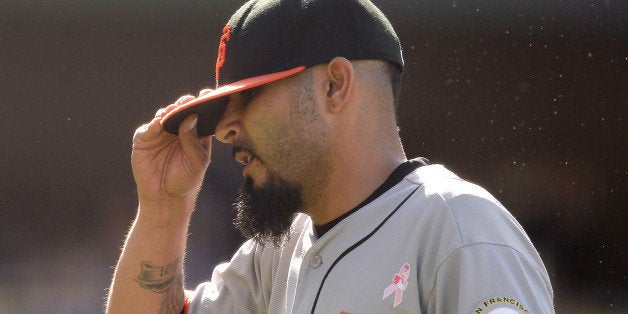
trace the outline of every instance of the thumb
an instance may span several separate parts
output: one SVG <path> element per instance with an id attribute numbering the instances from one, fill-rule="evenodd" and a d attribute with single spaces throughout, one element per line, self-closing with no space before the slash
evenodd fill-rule
<path id="1" fill-rule="evenodd" d="M 206 144 L 198 135 L 196 125 L 197 127 L 198 117 L 195 113 L 185 118 L 179 127 L 179 138 L 184 151 L 194 166 L 206 167 L 209 163 L 211 150 L 211 145 Z"/>

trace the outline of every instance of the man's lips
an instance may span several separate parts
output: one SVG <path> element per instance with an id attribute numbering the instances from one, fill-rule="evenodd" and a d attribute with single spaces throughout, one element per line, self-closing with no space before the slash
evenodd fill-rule
<path id="1" fill-rule="evenodd" d="M 252 171 L 252 167 L 258 162 L 258 159 L 254 157 L 253 158 L 249 160 L 249 161 L 245 166 L 243 170 L 243 175 L 244 177 L 248 176 L 251 171 Z"/>
<path id="2" fill-rule="evenodd" d="M 241 147 L 235 147 L 233 150 L 233 155 L 236 161 L 240 163 L 245 166 L 244 170 L 243 171 L 243 175 L 245 175 L 249 172 L 255 161 L 259 161 L 259 160 L 256 155 L 249 150 Z"/>
<path id="3" fill-rule="evenodd" d="M 242 150 L 235 153 L 234 152 L 234 157 L 236 161 L 246 166 L 246 165 L 250 163 L 250 161 L 254 158 L 253 154 L 243 150 Z"/>

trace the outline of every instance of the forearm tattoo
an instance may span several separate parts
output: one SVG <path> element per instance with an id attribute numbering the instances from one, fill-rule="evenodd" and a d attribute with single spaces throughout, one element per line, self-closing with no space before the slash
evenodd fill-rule
<path id="1" fill-rule="evenodd" d="M 153 291 L 153 292 L 162 294 L 162 298 L 160 314 L 181 313 L 184 301 L 183 274 L 183 258 L 180 258 L 167 265 L 163 266 L 157 266 L 151 262 L 146 261 L 142 262 L 140 274 L 135 280 L 139 283 L 141 287 Z"/>

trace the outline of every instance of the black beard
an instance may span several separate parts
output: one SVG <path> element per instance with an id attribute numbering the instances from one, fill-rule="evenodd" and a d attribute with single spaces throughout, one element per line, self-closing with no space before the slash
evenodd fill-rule
<path id="1" fill-rule="evenodd" d="M 247 177 L 239 192 L 234 204 L 236 215 L 234 222 L 235 226 L 244 237 L 253 239 L 263 245 L 271 245 L 279 249 L 290 236 L 290 228 L 293 220 L 297 214 L 302 211 L 302 199 L 300 187 L 281 178 L 277 174 L 269 173 L 267 182 L 262 187 L 254 188 L 252 178 Z"/>

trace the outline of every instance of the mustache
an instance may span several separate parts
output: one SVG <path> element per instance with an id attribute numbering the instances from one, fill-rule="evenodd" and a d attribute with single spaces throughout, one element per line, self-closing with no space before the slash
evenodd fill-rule
<path id="1" fill-rule="evenodd" d="M 232 157 L 235 158 L 236 154 L 240 152 L 245 152 L 249 154 L 253 157 L 259 159 L 259 156 L 255 153 L 255 149 L 250 143 L 242 141 L 238 141 L 233 143 L 232 153 Z"/>

